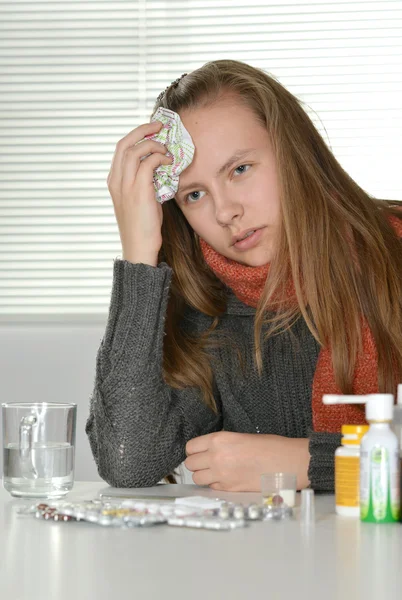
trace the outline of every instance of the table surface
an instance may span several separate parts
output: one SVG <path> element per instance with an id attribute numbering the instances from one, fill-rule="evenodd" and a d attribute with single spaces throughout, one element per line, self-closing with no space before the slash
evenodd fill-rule
<path id="1" fill-rule="evenodd" d="M 340 517 L 334 514 L 334 497 L 330 495 L 316 495 L 316 523 L 306 530 L 299 521 L 300 508 L 296 507 L 294 520 L 282 522 L 253 522 L 249 527 L 228 532 L 185 529 L 165 526 L 140 529 L 109 528 L 82 522 L 47 522 L 17 514 L 18 507 L 28 502 L 14 499 L 0 487 L 0 598 L 11 600 L 100 600 L 135 598 L 142 600 L 165 598 L 197 600 L 202 599 L 236 600 L 252 598 L 342 600 L 346 598 L 370 600 L 393 600 L 402 598 L 402 524 L 375 525 L 362 523 L 357 519 Z M 165 485 L 139 490 L 137 495 L 202 495 L 244 502 L 259 501 L 259 494 L 230 494 L 190 485 Z M 95 499 L 106 486 L 98 483 L 77 482 L 66 499 Z"/>

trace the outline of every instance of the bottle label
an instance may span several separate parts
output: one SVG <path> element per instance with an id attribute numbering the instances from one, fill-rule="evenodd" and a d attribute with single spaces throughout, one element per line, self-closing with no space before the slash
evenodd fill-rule
<path id="1" fill-rule="evenodd" d="M 398 483 L 399 475 L 398 452 L 390 453 L 384 446 L 376 446 L 369 452 L 361 451 L 362 466 L 360 488 L 360 498 L 361 520 L 371 522 L 394 522 L 398 520 L 399 516 L 399 487 Z"/>
<path id="2" fill-rule="evenodd" d="M 360 460 L 358 456 L 354 457 L 336 456 L 335 459 L 335 487 L 336 505 L 346 507 L 359 507 L 359 484 Z"/>
<path id="3" fill-rule="evenodd" d="M 400 482 L 399 498 L 400 502 L 400 508 L 399 519 L 402 524 L 402 453 L 401 451 L 400 458 L 400 462 L 399 466 L 400 470 L 399 474 Z"/>

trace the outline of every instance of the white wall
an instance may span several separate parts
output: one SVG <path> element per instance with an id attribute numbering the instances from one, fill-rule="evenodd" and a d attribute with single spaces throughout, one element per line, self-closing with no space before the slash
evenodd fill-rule
<path id="1" fill-rule="evenodd" d="M 20 401 L 29 402 L 72 402 L 77 404 L 76 461 L 75 480 L 100 481 L 85 432 L 85 424 L 89 411 L 89 401 L 94 383 L 96 354 L 104 332 L 104 326 L 100 324 L 60 324 L 54 325 L 41 323 L 36 325 L 27 324 L 21 325 L 0 325 L 0 403 L 5 401 L 16 402 Z M 1 457 L 0 474 L 3 465 Z"/>

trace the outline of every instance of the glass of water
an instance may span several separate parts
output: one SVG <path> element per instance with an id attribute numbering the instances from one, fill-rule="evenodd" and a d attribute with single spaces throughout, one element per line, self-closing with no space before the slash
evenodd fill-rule
<path id="1" fill-rule="evenodd" d="M 74 459 L 77 404 L 50 403 L 2 403 L 3 439 L 3 485 L 12 496 L 24 498 L 61 498 L 71 490 L 74 480 Z"/>

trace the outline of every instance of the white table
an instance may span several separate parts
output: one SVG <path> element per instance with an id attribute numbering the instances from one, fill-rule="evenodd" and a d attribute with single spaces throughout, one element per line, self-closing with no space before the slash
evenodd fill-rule
<path id="1" fill-rule="evenodd" d="M 402 525 L 380 525 L 362 524 L 359 520 L 338 517 L 333 512 L 334 496 L 316 496 L 317 519 L 314 527 L 307 530 L 300 526 L 298 508 L 295 521 L 252 523 L 248 528 L 227 532 L 201 531 L 164 526 L 146 529 L 113 529 L 85 523 L 61 523 L 40 521 L 31 516 L 19 516 L 15 508 L 22 503 L 0 488 L 0 598 L 6 600 L 122 600 L 128 598 L 137 600 L 178 599 L 247 600 L 253 598 L 272 600 L 292 599 L 357 600 L 390 600 L 402 598 Z M 176 490 L 179 495 L 197 494 L 249 502 L 258 500 L 258 494 L 227 494 L 193 486 L 160 486 L 138 490 L 139 494 L 165 494 Z M 94 499 L 103 486 L 98 483 L 78 482 L 67 499 Z"/>

